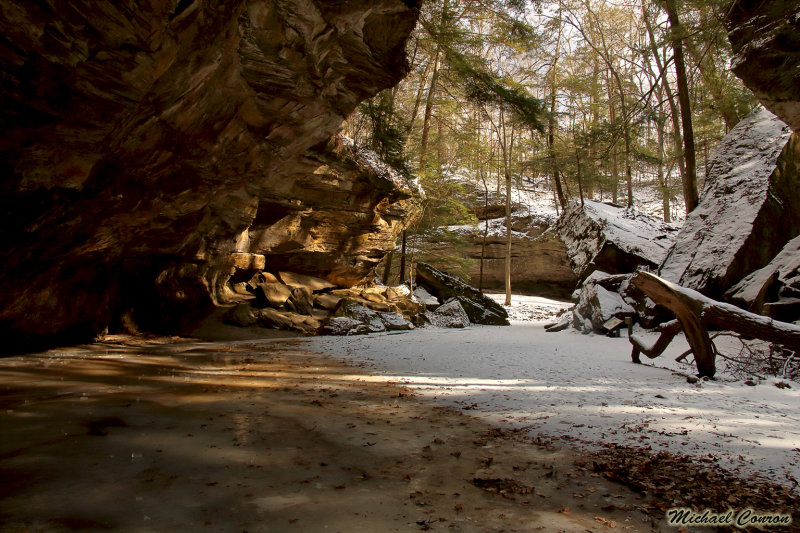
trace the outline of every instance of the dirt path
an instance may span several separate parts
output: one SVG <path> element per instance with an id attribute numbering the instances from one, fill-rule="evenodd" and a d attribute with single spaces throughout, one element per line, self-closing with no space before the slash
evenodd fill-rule
<path id="1" fill-rule="evenodd" d="M 371 381 L 363 372 L 293 346 L 293 342 L 264 344 L 189 343 L 167 339 L 141 340 L 117 337 L 96 345 L 0 360 L 0 530 L 5 531 L 250 531 L 347 532 L 358 531 L 603 531 L 609 529 L 652 531 L 655 526 L 639 509 L 643 499 L 629 490 L 575 465 L 576 454 L 492 428 L 464 414 L 416 400 L 401 386 Z"/>

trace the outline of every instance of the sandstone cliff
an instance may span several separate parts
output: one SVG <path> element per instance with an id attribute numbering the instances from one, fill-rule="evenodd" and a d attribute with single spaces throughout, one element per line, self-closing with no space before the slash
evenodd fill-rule
<path id="1" fill-rule="evenodd" d="M 756 95 L 764 105 L 796 131 L 800 129 L 800 7 L 795 0 L 735 0 L 726 11 L 729 36 L 734 55 L 732 69 Z"/>
<path id="2" fill-rule="evenodd" d="M 175 328 L 221 298 L 232 265 L 230 255 L 253 220 L 265 228 L 290 206 L 297 211 L 313 211 L 322 192 L 296 184 L 302 175 L 306 184 L 314 181 L 311 148 L 322 147 L 359 101 L 395 83 L 406 73 L 405 42 L 417 19 L 415 1 L 346 2 L 317 0 L 198 0 L 126 2 L 106 0 L 24 3 L 0 0 L 0 124 L 4 133 L 0 141 L 1 293 L 0 329 L 7 348 L 33 349 L 38 344 L 89 340 L 119 316 L 134 309 L 138 321 L 148 327 Z M 343 283 L 359 277 L 336 274 Z"/>

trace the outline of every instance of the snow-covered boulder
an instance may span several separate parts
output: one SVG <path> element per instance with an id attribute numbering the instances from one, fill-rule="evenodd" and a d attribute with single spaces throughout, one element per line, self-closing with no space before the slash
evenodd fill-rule
<path id="1" fill-rule="evenodd" d="M 698 207 L 688 216 L 673 246 L 660 268 L 661 277 L 717 299 L 727 290 L 747 275 L 767 265 L 781 250 L 788 241 L 800 233 L 800 140 L 785 123 L 764 108 L 758 108 L 746 116 L 718 145 L 711 156 L 706 184 Z"/>
<path id="2" fill-rule="evenodd" d="M 605 332 L 604 324 L 612 318 L 622 319 L 635 316 L 636 312 L 633 306 L 623 298 L 620 292 L 621 282 L 608 283 L 605 281 L 613 279 L 603 272 L 595 271 L 587 279 L 582 286 L 579 293 L 578 302 L 573 310 L 573 328 L 587 332 L 593 331 Z"/>
<path id="3" fill-rule="evenodd" d="M 752 273 L 731 288 L 725 295 L 725 299 L 756 313 L 768 315 L 783 321 L 793 321 L 800 317 L 800 235 L 791 240 L 773 260 L 766 266 Z"/>
<path id="4" fill-rule="evenodd" d="M 339 336 L 344 335 L 358 335 L 367 334 L 370 332 L 368 326 L 358 320 L 343 316 L 338 317 L 332 317 L 322 329 L 322 333 L 329 335 L 335 335 Z"/>
<path id="5" fill-rule="evenodd" d="M 440 301 L 436 297 L 432 295 L 424 288 L 419 286 L 414 289 L 413 294 L 415 301 L 425 306 L 425 308 L 430 310 L 434 309 L 440 305 Z"/>
<path id="6" fill-rule="evenodd" d="M 404 318 L 402 314 L 395 312 L 377 312 L 387 331 L 397 331 L 414 329 L 416 327 L 412 323 Z"/>
<path id="7" fill-rule="evenodd" d="M 464 309 L 458 299 L 452 298 L 442 305 L 438 307 L 435 311 L 428 311 L 425 315 L 433 326 L 444 328 L 464 328 L 470 326 L 470 321 Z"/>
<path id="8" fill-rule="evenodd" d="M 572 269 L 579 279 L 584 279 L 596 269 L 612 274 L 633 272 L 637 267 L 657 268 L 663 260 L 672 244 L 678 229 L 675 225 L 665 223 L 642 213 L 634 208 L 627 208 L 585 199 L 583 207 L 579 201 L 572 201 L 563 213 L 556 226 L 558 232 L 565 245 Z"/>

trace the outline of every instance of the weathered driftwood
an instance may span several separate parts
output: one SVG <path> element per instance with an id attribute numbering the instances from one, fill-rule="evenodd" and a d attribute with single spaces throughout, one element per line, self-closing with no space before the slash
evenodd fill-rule
<path id="1" fill-rule="evenodd" d="M 669 282 L 647 272 L 637 272 L 630 281 L 657 304 L 664 306 L 674 313 L 693 351 L 698 372 L 702 376 L 713 376 L 715 372 L 715 353 L 705 324 L 711 324 L 746 336 L 780 344 L 793 351 L 800 352 L 800 327 L 748 312 L 731 305 L 713 300 L 695 291 Z M 675 325 L 662 330 L 662 335 L 654 346 L 646 349 L 640 338 L 631 337 L 635 352 L 639 351 L 651 357 L 657 357 L 656 350 L 662 352 L 677 333 L 671 333 Z M 638 357 L 632 353 L 635 362 Z"/>

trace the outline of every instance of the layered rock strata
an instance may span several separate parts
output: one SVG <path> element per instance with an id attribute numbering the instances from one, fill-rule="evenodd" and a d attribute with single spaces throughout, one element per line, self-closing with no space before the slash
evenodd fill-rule
<path id="1" fill-rule="evenodd" d="M 397 235 L 421 213 L 419 200 L 423 193 L 416 185 L 382 162 L 374 152 L 355 147 L 349 139 L 337 135 L 329 142 L 305 153 L 298 161 L 294 171 L 286 176 L 287 190 L 261 198 L 253 225 L 238 240 L 239 250 L 265 255 L 265 268 L 269 270 L 292 270 L 322 277 L 341 287 L 346 287 L 371 281 L 371 274 L 386 254 L 394 249 Z"/>
<path id="2" fill-rule="evenodd" d="M 557 232 L 553 229 L 554 217 L 520 214 L 521 209 L 512 214 L 511 274 L 513 292 L 524 294 L 533 294 L 567 299 L 573 291 L 578 280 L 571 268 L 566 247 Z M 481 220 L 476 226 L 457 226 L 456 239 L 448 238 L 449 227 L 427 235 L 424 248 L 425 261 L 450 271 L 454 265 L 449 264 L 448 255 L 469 260 L 461 266 L 461 270 L 472 284 L 491 290 L 505 290 L 506 231 L 504 218 L 490 218 L 484 242 L 485 221 Z M 491 209 L 487 211 L 480 211 L 478 216 L 495 216 Z M 481 268 L 481 256 L 484 262 Z"/>
<path id="3" fill-rule="evenodd" d="M 0 319 L 4 349 L 34 349 L 37 345 L 90 340 L 120 317 L 132 317 L 145 327 L 174 330 L 224 298 L 238 240 L 255 219 L 263 227 L 286 216 L 289 205 L 295 211 L 313 210 L 322 192 L 294 186 L 298 176 L 309 177 L 308 150 L 317 145 L 325 158 L 327 140 L 360 101 L 397 82 L 406 73 L 405 42 L 417 19 L 414 1 L 334 2 L 319 0 L 206 0 L 132 3 L 103 0 L 35 3 L 0 0 L 0 127 L 0 223 L 3 227 L 0 254 L 0 292 L 4 298 Z M 339 271 L 334 278 L 342 283 L 356 278 Z M 368 243 L 368 258 L 378 248 Z M 270 252 L 281 247 L 273 240 Z M 364 216 L 376 216 L 371 207 Z"/>

